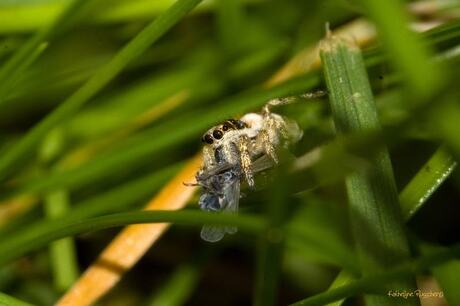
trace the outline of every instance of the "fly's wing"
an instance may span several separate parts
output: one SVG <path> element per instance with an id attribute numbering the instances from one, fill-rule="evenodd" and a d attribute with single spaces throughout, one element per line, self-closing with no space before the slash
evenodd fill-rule
<path id="1" fill-rule="evenodd" d="M 237 214 L 238 210 L 240 194 L 240 182 L 239 177 L 234 177 L 225 185 L 223 189 L 222 202 L 222 209 L 221 213 Z M 232 234 L 237 233 L 237 227 L 228 226 L 204 225 L 201 231 L 201 238 L 206 241 L 211 242 L 216 242 L 220 240 L 224 237 L 225 233 Z"/>
<path id="2" fill-rule="evenodd" d="M 203 240 L 210 242 L 215 242 L 219 241 L 224 237 L 226 230 L 226 228 L 221 226 L 209 225 L 204 225 L 201 230 L 201 231 L 200 235 Z"/>
<path id="3" fill-rule="evenodd" d="M 224 208 L 224 213 L 236 214 L 238 213 L 240 194 L 240 180 L 236 177 L 224 190 L 224 198 L 227 204 Z M 225 231 L 229 234 L 233 234 L 237 232 L 237 228 L 232 226 L 227 226 L 226 228 L 225 226 Z"/>
<path id="4" fill-rule="evenodd" d="M 275 166 L 275 164 L 272 158 L 265 154 L 262 155 L 262 156 L 253 161 L 251 166 L 252 168 L 253 173 L 257 173 L 271 168 Z"/>
<path id="5" fill-rule="evenodd" d="M 212 176 L 223 172 L 229 169 L 233 166 L 229 163 L 225 162 L 218 164 L 211 167 L 207 169 L 200 175 L 199 180 L 205 180 Z"/>

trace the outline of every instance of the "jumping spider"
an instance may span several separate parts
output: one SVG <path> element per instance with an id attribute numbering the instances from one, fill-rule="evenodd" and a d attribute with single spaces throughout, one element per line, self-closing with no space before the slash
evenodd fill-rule
<path id="1" fill-rule="evenodd" d="M 280 105 L 280 100 L 276 100 L 272 100 L 265 105 L 261 113 L 249 113 L 240 118 L 239 120 L 233 119 L 226 120 L 222 123 L 209 129 L 203 136 L 202 140 L 204 144 L 203 151 L 204 166 L 200 171 L 197 178 L 201 179 L 237 165 L 241 167 L 242 173 L 249 187 L 254 189 L 254 172 L 252 168 L 252 162 L 258 157 L 265 154 L 270 157 L 275 164 L 279 162 L 276 153 L 276 148 L 283 144 L 296 143 L 302 137 L 303 133 L 297 123 L 282 116 L 270 111 L 270 107 L 276 105 Z"/>
<path id="2" fill-rule="evenodd" d="M 197 185 L 202 186 L 202 193 L 199 200 L 199 205 L 202 210 L 213 212 L 237 213 L 240 196 L 240 183 L 245 180 L 250 189 L 255 189 L 254 174 L 272 167 L 278 163 L 277 150 L 280 146 L 286 146 L 297 142 L 301 139 L 303 132 L 296 122 L 271 111 L 271 107 L 292 102 L 292 98 L 270 100 L 263 108 L 260 113 L 247 113 L 239 119 L 229 119 L 211 128 L 202 136 L 203 148 L 203 165 L 196 175 Z M 219 241 L 226 233 L 233 234 L 238 230 L 234 227 L 227 227 L 204 225 L 200 235 L 204 240 L 212 242 Z M 308 98 L 317 96 L 306 94 Z"/>

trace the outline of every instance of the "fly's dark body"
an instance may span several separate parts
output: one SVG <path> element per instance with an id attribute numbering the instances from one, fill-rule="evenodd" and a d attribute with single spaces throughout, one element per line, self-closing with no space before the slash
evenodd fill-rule
<path id="1" fill-rule="evenodd" d="M 237 213 L 240 194 L 239 190 L 240 186 L 241 169 L 240 169 L 239 165 L 234 165 L 229 168 L 224 168 L 219 172 L 215 173 L 212 175 L 197 175 L 197 183 L 202 186 L 202 193 L 199 200 L 199 205 L 202 210 L 215 213 L 225 211 L 229 213 Z M 201 232 L 201 236 L 204 240 L 212 242 L 221 240 L 226 233 L 233 234 L 238 230 L 234 227 L 229 227 L 204 225 Z M 217 148 L 215 151 L 216 168 L 222 165 L 228 165 L 221 148 Z"/>

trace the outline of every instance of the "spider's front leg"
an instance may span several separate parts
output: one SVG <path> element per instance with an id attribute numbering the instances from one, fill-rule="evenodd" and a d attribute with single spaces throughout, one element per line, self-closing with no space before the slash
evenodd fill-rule
<path id="1" fill-rule="evenodd" d="M 215 165 L 216 164 L 214 151 L 213 148 L 212 148 L 208 146 L 204 146 L 203 149 L 203 168 L 207 169 Z"/>
<path id="2" fill-rule="evenodd" d="M 241 135 L 237 140 L 236 144 L 239 152 L 240 158 L 241 169 L 250 188 L 253 189 L 255 185 L 254 181 L 254 177 L 252 169 L 252 163 L 249 149 L 251 144 L 249 137 L 245 135 Z"/>

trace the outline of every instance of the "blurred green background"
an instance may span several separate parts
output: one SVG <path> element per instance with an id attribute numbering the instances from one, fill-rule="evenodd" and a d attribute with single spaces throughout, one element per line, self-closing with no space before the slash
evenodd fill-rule
<path id="1" fill-rule="evenodd" d="M 303 71 L 271 88 L 265 83 L 289 61 L 303 50 L 317 44 L 325 35 L 326 22 L 332 30 L 364 17 L 374 22 L 380 35 L 363 46 L 363 55 L 384 133 L 378 140 L 388 142 L 396 184 L 402 201 L 417 210 L 406 226 L 413 258 L 420 256 L 424 249 L 449 247 L 460 242 L 459 172 L 453 170 L 460 155 L 459 119 L 460 25 L 460 5 L 458 1 L 389 2 L 333 0 L 214 0 L 201 3 L 140 55 L 134 50 L 125 56 L 134 60 L 112 64 L 111 59 L 153 20 L 165 12 L 175 0 L 99 0 L 79 1 L 49 0 L 0 0 L 0 199 L 0 250 L 8 253 L 17 236 L 49 226 L 54 219 L 77 220 L 119 212 L 138 210 L 201 148 L 200 135 L 210 126 L 228 117 L 238 117 L 248 111 L 258 110 L 268 99 L 326 89 L 322 70 Z M 199 239 L 199 226 L 173 226 L 113 290 L 100 301 L 100 305 L 251 305 L 258 278 L 256 271 L 259 240 L 242 231 L 216 244 L 205 243 Z M 357 272 L 359 264 L 353 249 L 344 176 L 361 164 L 358 159 L 332 149 L 312 171 L 287 176 L 288 183 L 281 186 L 288 217 L 284 222 L 298 234 L 288 235 L 283 249 L 275 305 L 286 305 L 326 290 L 342 269 Z M 89 227 L 86 233 L 7 260 L 0 270 L 0 291 L 35 305 L 52 305 L 98 255 L 120 229 L 92 232 Z M 296 120 L 304 131 L 304 139 L 292 150 L 296 157 L 337 140 L 327 97 L 312 101 L 302 100 L 279 111 Z M 241 214 L 251 213 L 267 219 L 268 186 L 256 192 L 244 191 L 245 197 L 241 199 Z M 460 278 L 432 277 L 432 271 L 426 270 L 418 278 L 422 284 L 442 284 L 443 288 L 460 288 Z M 459 290 L 449 292 L 450 305 L 459 300 Z M 418 172 L 417 186 L 401 194 Z M 89 81 L 94 91 L 86 96 L 82 88 Z M 374 143 L 365 139 L 359 150 L 365 151 Z M 345 305 L 360 305 L 362 299 L 347 300 Z M 196 197 L 190 201 L 189 209 L 197 209 Z M 451 271 L 460 271 L 458 261 L 453 261 Z M 425 305 L 447 305 L 440 299 Z M 406 31 L 410 27 L 418 29 L 418 33 Z M 102 70 L 118 65 L 119 70 Z"/>

